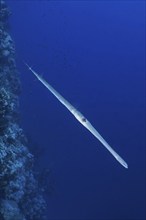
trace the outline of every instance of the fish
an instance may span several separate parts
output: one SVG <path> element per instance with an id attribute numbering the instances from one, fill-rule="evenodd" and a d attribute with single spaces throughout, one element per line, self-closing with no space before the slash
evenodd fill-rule
<path id="1" fill-rule="evenodd" d="M 127 169 L 128 169 L 128 165 L 122 157 L 112 148 L 100 134 L 93 126 L 83 114 L 79 111 L 58 92 L 41 76 L 36 72 L 25 62 L 24 62 L 26 66 L 27 66 L 29 71 L 31 71 L 38 80 L 54 95 L 62 105 L 64 105 L 75 118 L 90 132 L 93 136 L 99 140 L 102 144 L 112 155 L 121 165 Z"/>

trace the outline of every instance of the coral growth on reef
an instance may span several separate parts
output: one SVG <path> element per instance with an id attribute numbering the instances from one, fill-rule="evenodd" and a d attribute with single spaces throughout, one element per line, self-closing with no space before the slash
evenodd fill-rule
<path id="1" fill-rule="evenodd" d="M 20 83 L 18 73 L 16 68 L 15 59 L 15 49 L 13 41 L 8 32 L 8 20 L 10 13 L 4 0 L 0 0 L 0 220 L 40 220 L 45 219 L 45 214 L 46 204 L 44 199 L 41 193 L 41 190 L 37 181 L 34 176 L 33 169 L 33 163 L 34 157 L 29 151 L 27 147 L 27 142 L 24 134 L 22 129 L 20 128 L 18 120 L 19 114 L 18 108 L 19 102 L 18 97 L 20 93 Z"/>

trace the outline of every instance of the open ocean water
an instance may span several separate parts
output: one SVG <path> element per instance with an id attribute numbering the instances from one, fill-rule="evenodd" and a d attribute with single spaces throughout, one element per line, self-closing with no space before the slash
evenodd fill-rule
<path id="1" fill-rule="evenodd" d="M 21 77 L 22 93 L 20 98 L 21 124 L 29 138 L 31 148 L 35 148 L 36 164 L 38 170 L 49 169 L 51 176 L 52 192 L 45 195 L 48 205 L 47 214 L 49 220 L 146 220 L 146 185 L 145 142 L 145 60 L 145 1 L 83 1 L 7 0 L 8 5 L 12 12 L 10 20 L 10 32 L 16 46 L 17 62 L 17 67 Z M 125 160 L 128 164 L 128 170 L 121 166 L 102 145 L 70 114 L 34 76 L 21 61 L 24 60 L 59 92 L 76 108 L 84 114 L 104 138 Z"/>

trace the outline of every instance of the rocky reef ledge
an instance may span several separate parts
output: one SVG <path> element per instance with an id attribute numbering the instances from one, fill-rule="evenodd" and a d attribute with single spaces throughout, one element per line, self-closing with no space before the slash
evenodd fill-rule
<path id="1" fill-rule="evenodd" d="M 0 0 L 0 220 L 41 220 L 46 219 L 45 216 L 46 203 L 41 193 L 43 191 L 38 187 L 38 183 L 34 176 L 33 167 L 34 157 L 29 151 L 27 147 L 27 143 L 26 138 L 22 129 L 19 125 L 19 96 L 21 89 L 18 72 L 16 67 L 15 58 L 15 48 L 14 43 L 8 31 L 8 21 L 10 14 L 10 12 L 4 0 Z"/>

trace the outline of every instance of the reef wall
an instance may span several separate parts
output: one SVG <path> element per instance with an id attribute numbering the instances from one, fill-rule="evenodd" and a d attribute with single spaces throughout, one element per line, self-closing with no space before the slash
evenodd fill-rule
<path id="1" fill-rule="evenodd" d="M 14 43 L 8 31 L 8 21 L 10 12 L 4 0 L 0 0 L 0 220 L 39 220 L 46 219 L 45 216 L 46 203 L 41 193 L 41 189 L 39 189 L 37 180 L 35 179 L 33 169 L 33 163 L 34 157 L 29 151 L 27 147 L 27 142 L 26 138 L 22 129 L 19 125 L 19 99 L 18 99 L 21 89 L 18 72 L 16 67 L 15 58 L 15 48 Z"/>

